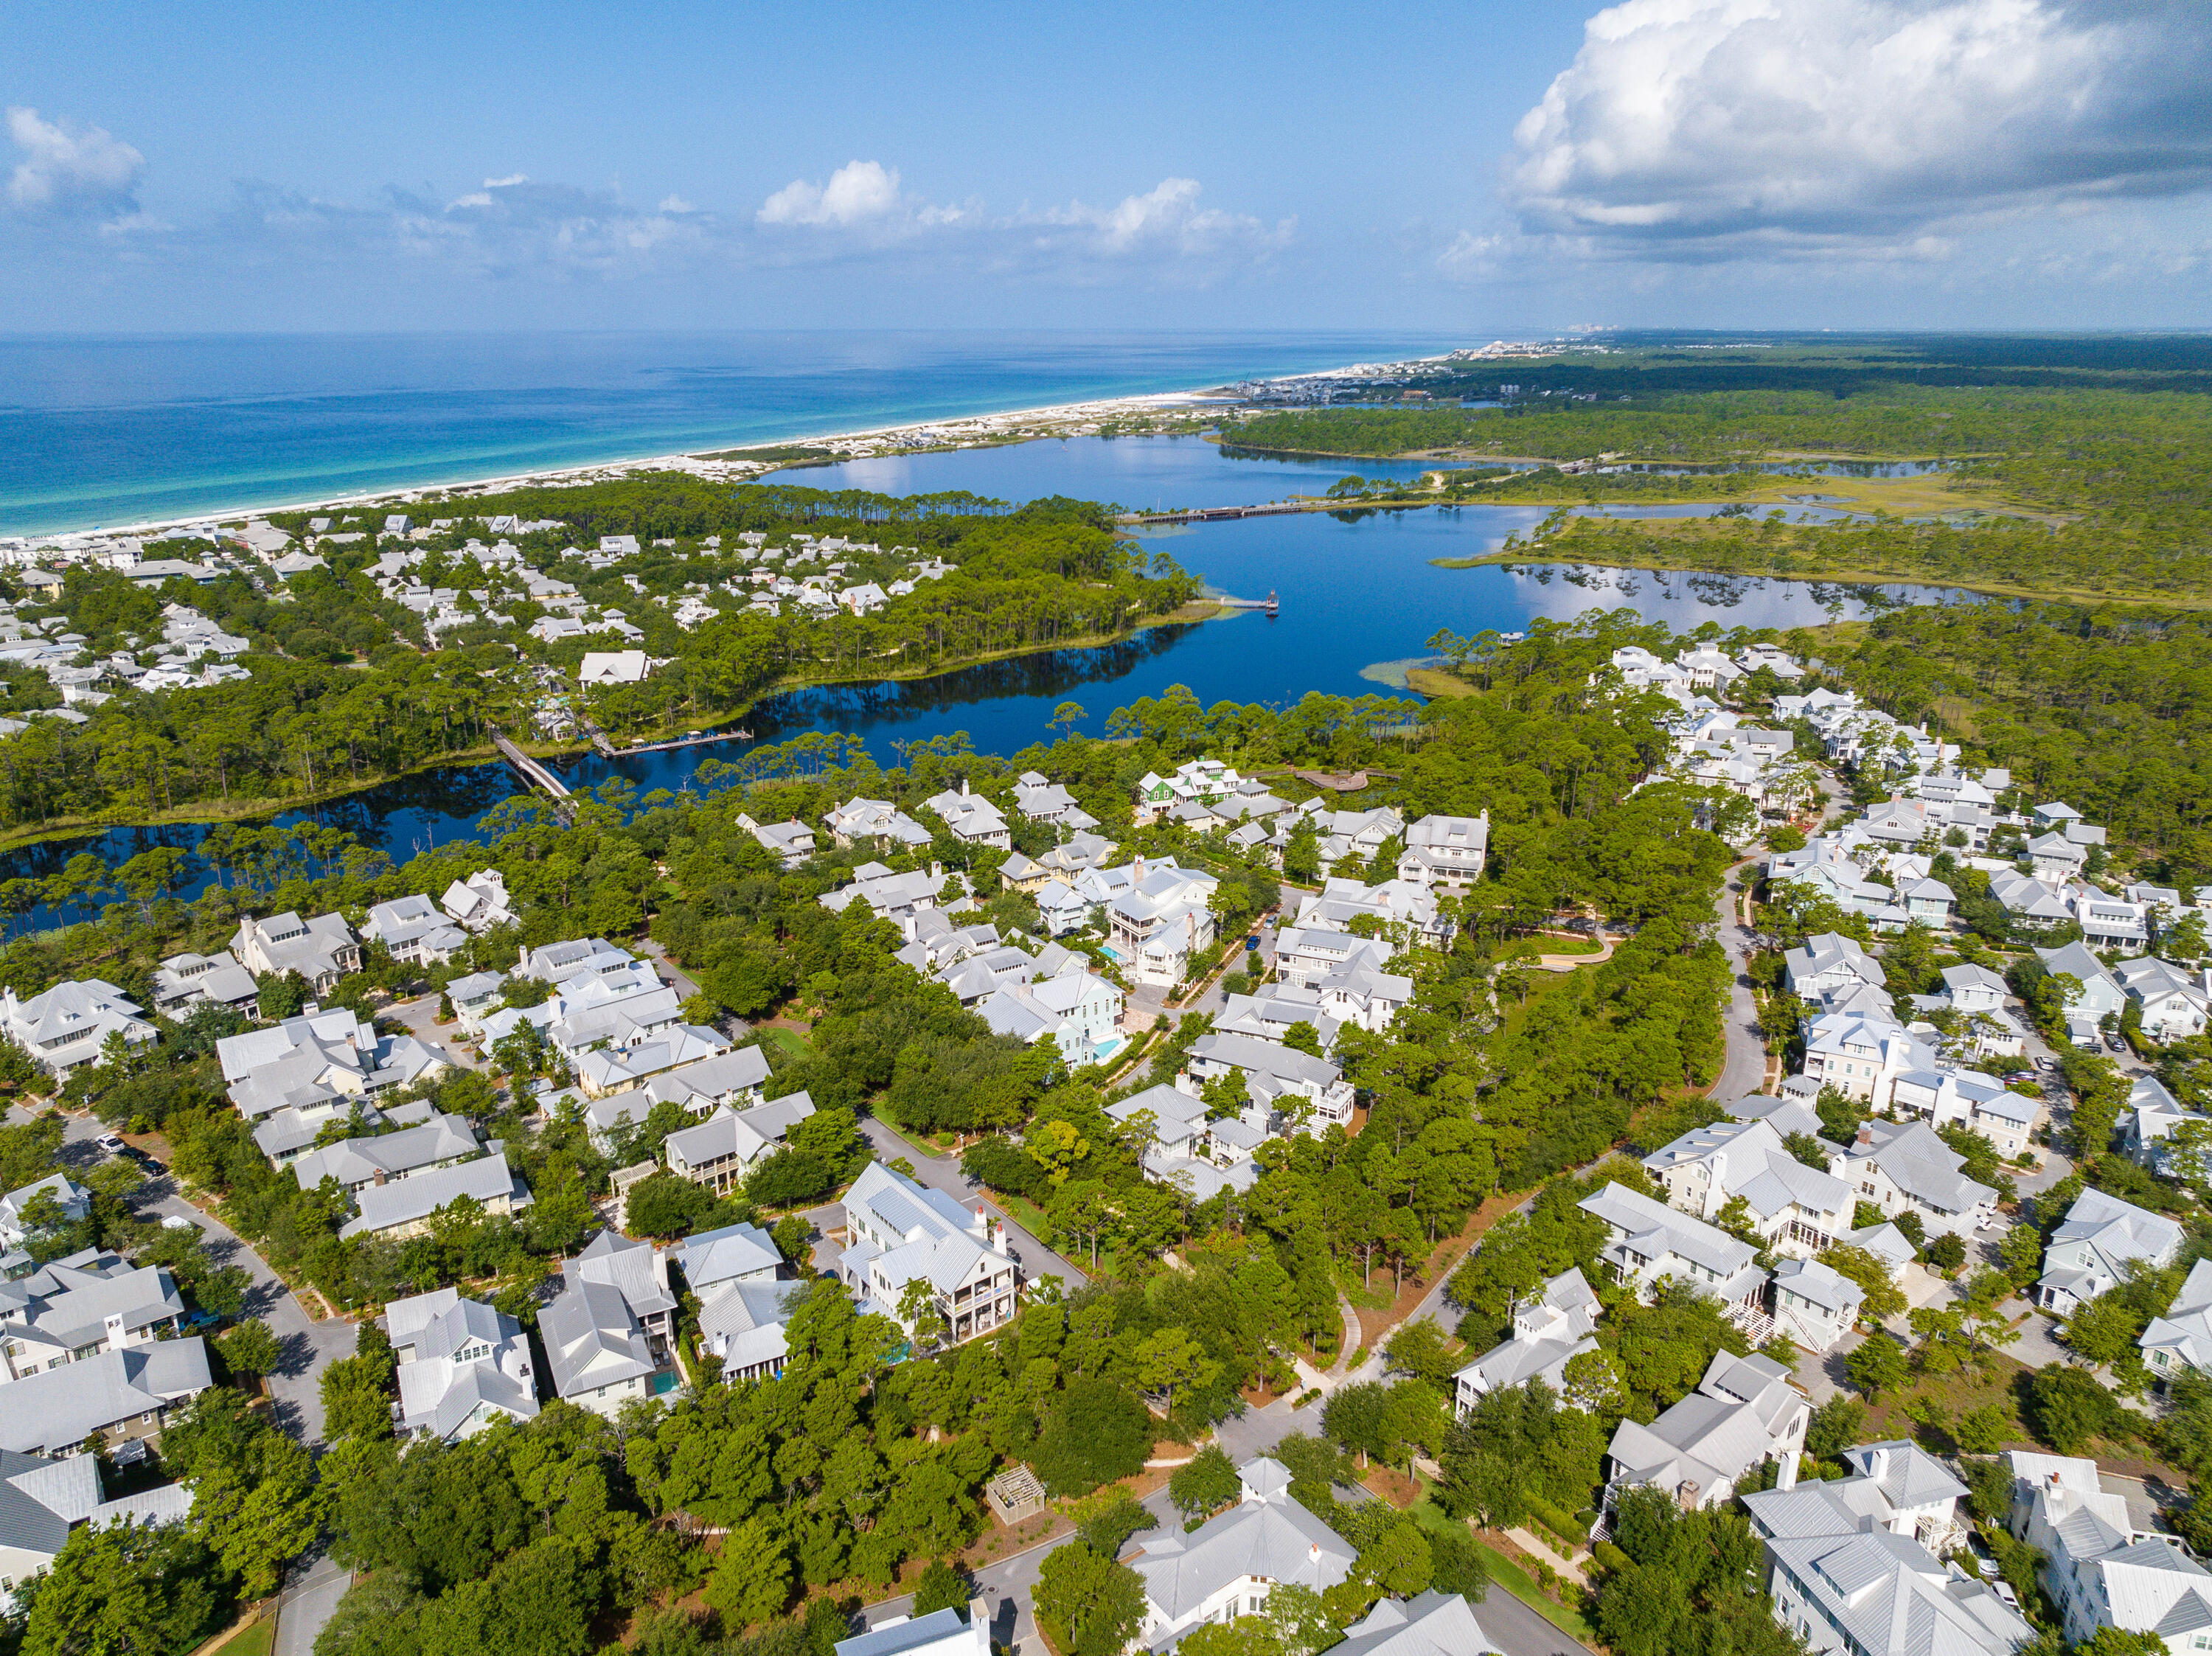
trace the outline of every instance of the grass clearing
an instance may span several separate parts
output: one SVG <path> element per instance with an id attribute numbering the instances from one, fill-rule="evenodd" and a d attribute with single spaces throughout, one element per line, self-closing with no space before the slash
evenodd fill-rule
<path id="1" fill-rule="evenodd" d="M 262 1617 L 218 1644 L 204 1647 L 203 1656 L 271 1656 L 276 1624 L 274 1617 Z"/>
<path id="2" fill-rule="evenodd" d="M 1489 1571 L 1493 1588 L 1501 1586 L 1559 1629 L 1588 1645 L 1596 1643 L 1596 1632 L 1577 1610 L 1561 1604 L 1544 1593 L 1533 1577 L 1519 1564 L 1476 1536 L 1474 1539 Z M 1467 1524 L 1447 1514 L 1434 1502 L 1432 1484 L 1423 1477 L 1421 1498 L 1407 1510 L 1419 1526 L 1435 1532 L 1471 1533 Z"/>

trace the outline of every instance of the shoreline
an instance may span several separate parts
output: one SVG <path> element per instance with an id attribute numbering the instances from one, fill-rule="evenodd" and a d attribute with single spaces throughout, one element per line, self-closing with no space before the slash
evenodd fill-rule
<path id="1" fill-rule="evenodd" d="M 94 538 L 158 537 L 161 532 L 270 513 L 350 510 L 532 487 L 571 487 L 647 471 L 679 470 L 714 481 L 745 482 L 795 468 L 792 463 L 720 459 L 711 457 L 774 448 L 846 446 L 851 450 L 826 463 L 887 457 L 870 448 L 912 434 L 944 432 L 947 441 L 896 447 L 896 455 L 937 452 L 1090 433 L 1042 431 L 1018 434 L 1029 422 L 1090 424 L 1138 414 L 1200 413 L 1242 405 L 1245 399 L 1225 385 L 1218 385 L 995 410 L 838 431 L 754 438 L 738 446 L 724 446 L 548 467 L 490 476 L 473 476 L 295 500 L 262 500 L 131 522 L 61 530 L 0 532 L 0 537 L 57 545 Z M 1448 359 L 1446 354 L 1383 363 L 1359 362 L 1273 377 L 1267 380 L 1379 376 L 1409 367 Z"/>
<path id="2" fill-rule="evenodd" d="M 259 822 L 294 811 L 309 810 L 444 768 L 472 769 L 507 763 L 495 747 L 482 746 L 445 755 L 369 780 L 228 810 L 222 802 L 202 802 L 151 817 L 142 816 L 125 821 L 82 820 L 0 830 L 0 857 L 51 841 L 91 839 L 113 832 Z M 1111 647 L 1161 626 L 1194 626 L 1241 612 L 1202 597 L 1165 615 L 1143 618 L 1121 633 L 994 652 L 934 670 L 859 677 L 822 677 L 780 682 L 707 728 L 718 730 L 738 725 L 769 698 L 819 689 L 924 683 L 978 666 L 1066 650 L 1091 650 Z M 592 743 L 518 740 L 515 744 L 532 757 L 558 765 L 574 760 L 642 757 L 632 749 L 604 755 Z M 544 798 L 519 779 L 517 797 Z M 755 737 L 744 751 L 780 743 Z M 788 742 L 805 731 L 779 738 Z"/>
<path id="3" fill-rule="evenodd" d="M 56 543 L 95 537 L 158 536 L 160 532 L 268 513 L 351 510 L 533 487 L 570 487 L 639 472 L 675 470 L 719 480 L 749 481 L 781 470 L 803 469 L 805 463 L 728 460 L 708 457 L 742 452 L 726 449 L 678 452 L 573 464 L 490 476 L 471 476 L 299 500 L 265 500 L 130 523 L 24 533 L 9 537 Z M 859 430 L 765 439 L 744 446 L 750 449 L 882 443 L 908 434 L 953 427 L 1035 421 L 1099 420 L 1140 411 L 1171 411 L 1233 405 L 1242 400 L 1216 387 L 1049 405 Z M 988 439 L 980 434 L 969 440 L 901 449 L 900 453 L 919 453 L 986 446 Z M 827 464 L 878 456 L 855 452 Z"/>

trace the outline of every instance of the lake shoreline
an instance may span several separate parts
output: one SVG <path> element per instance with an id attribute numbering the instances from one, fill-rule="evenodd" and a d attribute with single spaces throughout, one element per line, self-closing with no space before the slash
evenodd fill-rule
<path id="1" fill-rule="evenodd" d="M 438 756 L 405 768 L 326 790 L 244 803 L 204 802 L 164 812 L 129 816 L 65 819 L 28 828 L 0 831 L 0 855 L 47 843 L 118 832 L 233 824 L 257 826 L 289 812 L 315 810 L 441 769 L 476 769 L 506 762 L 489 743 Z M 1158 627 L 1194 625 L 1243 613 L 1202 598 L 1163 616 L 1144 618 L 1120 633 L 1073 638 L 1044 645 L 989 652 L 946 665 L 917 671 L 854 676 L 801 677 L 779 681 L 747 702 L 700 727 L 712 731 L 737 725 L 771 697 L 877 686 L 924 684 L 975 668 L 1062 652 L 1106 649 Z M 559 766 L 568 761 L 637 756 L 637 749 L 619 749 L 605 755 L 591 743 L 516 739 L 516 745 L 531 756 Z M 543 797 L 518 778 L 517 797 Z M 667 732 L 641 737 L 644 744 L 671 739 Z"/>

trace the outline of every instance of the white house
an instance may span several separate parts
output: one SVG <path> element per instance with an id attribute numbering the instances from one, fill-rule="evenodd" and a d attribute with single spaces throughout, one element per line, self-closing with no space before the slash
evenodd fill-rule
<path id="1" fill-rule="evenodd" d="M 1768 1274 L 1756 1264 L 1756 1251 L 1750 1244 L 1619 1183 L 1610 1183 L 1577 1204 L 1607 1226 L 1609 1237 L 1598 1259 L 1611 1279 L 1647 1295 L 1662 1278 L 1671 1277 L 1690 1283 L 1715 1298 L 1735 1317 L 1762 1315 Z"/>
<path id="2" fill-rule="evenodd" d="M 155 1344 L 177 1332 L 185 1311 L 176 1285 L 166 1266 L 134 1266 L 113 1253 L 88 1248 L 47 1264 L 0 1286 L 0 1386 L 112 1351 Z M 10 1389 L 1 1394 L 11 1399 L 18 1395 Z M 14 1404 L 0 1403 L 0 1414 Z"/>
<path id="3" fill-rule="evenodd" d="M 1621 1421 L 1607 1449 L 1606 1505 L 1612 1507 L 1624 1487 L 1656 1487 L 1687 1510 L 1727 1505 L 1736 1483 L 1768 1459 L 1788 1465 L 1802 1449 L 1812 1406 L 1783 1366 L 1760 1356 L 1741 1357 L 1717 1352 L 1697 1390 L 1666 1410 L 1648 1426 L 1626 1419 Z"/>
<path id="4" fill-rule="evenodd" d="M 946 788 L 922 802 L 922 809 L 935 814 L 956 839 L 964 844 L 980 845 L 1004 850 L 1011 848 L 1011 830 L 1002 813 L 991 800 L 972 792 L 968 779 L 963 778 L 957 792 Z"/>
<path id="5" fill-rule="evenodd" d="M 2106 1016 L 2117 1017 L 2127 997 L 2116 979 L 2083 944 L 2075 941 L 2054 949 L 2038 948 L 2034 952 L 2051 974 L 2073 977 L 2080 986 L 2069 993 L 2064 1007 L 2069 1036 L 2076 1044 L 2095 1047 L 2099 1043 L 2099 1025 Z"/>
<path id="6" fill-rule="evenodd" d="M 2050 1240 L 2044 1258 L 2045 1271 L 2036 1288 L 2035 1303 L 2061 1316 L 2068 1315 L 2081 1303 L 2096 1298 L 2126 1279 L 2128 1266 L 2162 1268 L 2175 1259 L 2185 1234 L 2179 1222 L 2130 1204 L 2094 1187 L 2083 1189 Z"/>
<path id="7" fill-rule="evenodd" d="M 1208 872 L 1161 864 L 1147 868 L 1141 858 L 1132 865 L 1133 883 L 1106 907 L 1108 954 L 1134 982 L 1172 986 L 1183 981 L 1192 958 L 1213 946 L 1216 924 L 1209 902 L 1218 881 Z"/>
<path id="8" fill-rule="evenodd" d="M 1599 1349 L 1592 1332 L 1601 1312 L 1595 1294 L 1577 1267 L 1546 1280 L 1540 1291 L 1513 1306 L 1511 1338 L 1474 1358 L 1455 1375 L 1455 1413 L 1463 1420 L 1481 1395 L 1539 1380 L 1557 1395 L 1565 1392 L 1565 1370 L 1571 1358 Z"/>
<path id="9" fill-rule="evenodd" d="M 362 953 L 359 943 L 342 916 L 333 913 L 305 919 L 289 910 L 262 921 L 246 914 L 228 946 L 234 956 L 257 977 L 290 972 L 297 974 L 318 997 L 330 994 L 340 976 L 361 970 Z"/>
<path id="10" fill-rule="evenodd" d="M 1918 1214 L 1929 1234 L 1955 1234 L 1966 1240 L 1993 1220 L 1997 1192 L 1964 1176 L 1964 1159 L 1923 1122 L 1894 1123 L 1879 1120 L 1863 1124 L 1855 1143 L 1831 1158 L 1830 1170 L 1852 1186 L 1855 1200 L 1869 1201 L 1887 1218 L 1908 1210 Z"/>
<path id="11" fill-rule="evenodd" d="M 1743 1199 L 1753 1229 L 1774 1252 L 1808 1259 L 1828 1247 L 1850 1229 L 1855 1198 L 1848 1184 L 1827 1170 L 1800 1162 L 1785 1145 L 1783 1134 L 1768 1120 L 1722 1121 L 1692 1130 L 1644 1159 L 1644 1165 L 1666 1191 L 1670 1204 L 1710 1221 L 1734 1199 Z"/>
<path id="12" fill-rule="evenodd" d="M 950 1198 L 872 1161 L 843 1198 L 848 1241 L 838 1266 L 862 1309 L 886 1315 L 912 1333 L 914 1323 L 899 1310 L 909 1283 L 927 1283 L 951 1343 L 963 1342 L 1011 1322 L 1017 1307 L 1017 1272 L 1006 1251 L 1005 1232 L 980 1206 L 972 1214 Z"/>
<path id="13" fill-rule="evenodd" d="M 1845 1479 L 1796 1483 L 1793 1460 L 1778 1487 L 1741 1497 L 1764 1555 L 1764 1580 L 1777 1620 L 1820 1656 L 2008 1656 L 2032 1639 L 2034 1629 L 1985 1581 L 1946 1560 L 1961 1540 L 1955 1505 L 1965 1487 L 1938 1462 L 1905 1441 L 1854 1447 L 1844 1456 L 1852 1471 Z"/>
<path id="14" fill-rule="evenodd" d="M 582 688 L 641 682 L 647 676 L 654 663 L 652 658 L 641 649 L 604 652 L 586 652 L 579 666 L 579 683 Z"/>
<path id="15" fill-rule="evenodd" d="M 915 847 L 928 846 L 933 837 L 929 831 L 887 801 L 855 797 L 825 813 L 823 820 L 836 846 L 842 850 L 863 841 L 880 848 L 889 842 Z"/>
<path id="16" fill-rule="evenodd" d="M 1857 1322 L 1864 1295 L 1859 1284 L 1826 1265 L 1802 1258 L 1790 1258 L 1778 1265 L 1771 1284 L 1772 1315 L 1777 1330 L 1810 1350 L 1825 1351 L 1832 1348 Z"/>
<path id="17" fill-rule="evenodd" d="M 756 822 L 748 815 L 741 813 L 737 819 L 738 824 L 751 834 L 757 842 L 776 856 L 786 870 L 797 869 L 815 853 L 816 845 L 812 831 L 794 817 L 789 822 L 763 824 Z"/>
<path id="18" fill-rule="evenodd" d="M 1188 1534 L 1170 1526 L 1148 1532 L 1130 1566 L 1144 1581 L 1146 1618 L 1139 1637 L 1149 1647 L 1160 1648 L 1194 1626 L 1261 1612 L 1273 1588 L 1288 1583 L 1319 1593 L 1346 1579 L 1358 1556 L 1347 1542 L 1291 1497 L 1289 1469 L 1263 1456 L 1239 1467 L 1241 1500 Z"/>
<path id="19" fill-rule="evenodd" d="M 2162 1386 L 2186 1369 L 2212 1374 L 2212 1260 L 2197 1260 L 2166 1313 L 2149 1321 L 2138 1342 L 2145 1363 L 2154 1379 Z"/>
<path id="20" fill-rule="evenodd" d="M 1335 1062 L 1251 1036 L 1212 1031 L 1200 1037 L 1190 1049 L 1177 1084 L 1196 1096 L 1206 1083 L 1235 1071 L 1243 1074 L 1248 1097 L 1289 1119 L 1316 1125 L 1348 1124 L 1353 1104 L 1354 1090 Z"/>
<path id="21" fill-rule="evenodd" d="M 2137 1526 L 2122 1495 L 2102 1489 L 2098 1465 L 2090 1459 L 2014 1451 L 2005 1456 L 2014 1479 L 2010 1524 L 2014 1535 L 2045 1556 L 2044 1582 L 2060 1614 L 2069 1643 L 2085 1641 L 2104 1626 L 2157 1635 L 2177 1656 L 2212 1645 L 2212 1574 L 2188 1552 L 2179 1537 Z"/>
<path id="22" fill-rule="evenodd" d="M 11 988 L 0 989 L 0 1029 L 28 1055 L 59 1078 L 84 1065 L 99 1062 L 108 1035 L 118 1033 L 131 1046 L 155 1040 L 155 1028 L 143 1017 L 140 1007 L 111 983 L 96 980 L 64 981 L 27 1000 L 19 1000 Z"/>
<path id="23" fill-rule="evenodd" d="M 501 1420 L 526 1421 L 539 1412 L 529 1341 L 516 1319 L 479 1301 L 463 1299 L 453 1287 L 388 1302 L 385 1319 L 395 1359 L 398 1401 L 393 1410 L 401 1436 L 423 1435 L 445 1443 L 465 1439 Z"/>
<path id="24" fill-rule="evenodd" d="M 2143 1034 L 2161 1044 L 2203 1034 L 2212 998 L 2208 995 L 2204 975 L 2191 974 L 2161 959 L 2146 955 L 2122 961 L 2112 974 L 2125 995 L 2139 1007 Z"/>
<path id="25" fill-rule="evenodd" d="M 2185 1108 L 2156 1077 L 2146 1074 L 2136 1077 L 2118 1125 L 2119 1142 L 2124 1153 L 2143 1166 L 2165 1174 L 2176 1146 L 2169 1142 L 2183 1125 L 2206 1121 L 2204 1114 Z M 2212 1145 L 2200 1148 L 2191 1160 L 2203 1162 Z M 2187 1176 L 2197 1177 L 2203 1169 L 2193 1166 L 2186 1169 Z"/>

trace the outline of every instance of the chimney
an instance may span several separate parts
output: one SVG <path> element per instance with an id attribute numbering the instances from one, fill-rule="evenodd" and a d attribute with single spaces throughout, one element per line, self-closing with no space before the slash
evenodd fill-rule
<path id="1" fill-rule="evenodd" d="M 382 1188 L 386 1183 L 386 1171 L 381 1168 L 376 1168 L 373 1174 L 373 1183 L 375 1187 Z"/>
<path id="2" fill-rule="evenodd" d="M 1793 1489 L 1796 1485 L 1799 1465 L 1799 1453 L 1793 1448 L 1784 1455 L 1779 1464 L 1777 1488 L 1783 1490 Z"/>
<path id="3" fill-rule="evenodd" d="M 1685 1512 L 1696 1509 L 1701 1486 L 1694 1480 L 1683 1480 L 1677 1488 L 1677 1499 L 1679 1507 Z"/>
<path id="4" fill-rule="evenodd" d="M 971 1629 L 988 1628 L 991 1620 L 987 1601 L 980 1597 L 970 1600 L 968 1606 L 967 1616 L 968 1624 Z"/>
<path id="5" fill-rule="evenodd" d="M 1870 1147 L 1873 1142 L 1870 1124 L 1862 1123 L 1858 1129 L 1856 1143 L 1860 1147 Z"/>
<path id="6" fill-rule="evenodd" d="M 961 794 L 963 798 L 969 797 L 970 792 L 969 779 L 963 775 L 961 785 Z"/>

